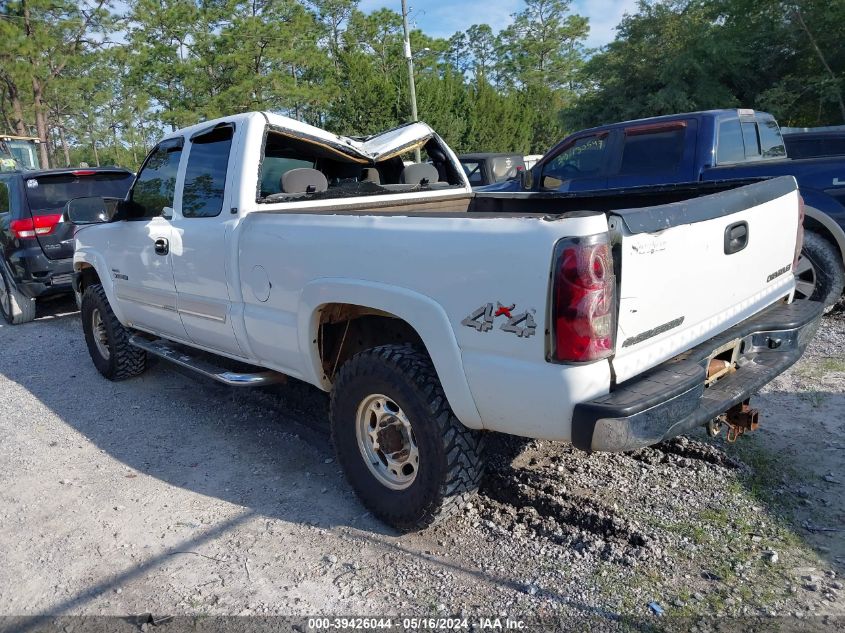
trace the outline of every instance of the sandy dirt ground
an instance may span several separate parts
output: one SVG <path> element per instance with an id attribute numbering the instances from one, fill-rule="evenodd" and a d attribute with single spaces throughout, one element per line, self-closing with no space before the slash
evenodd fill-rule
<path id="1" fill-rule="evenodd" d="M 479 497 L 460 517 L 419 534 L 399 535 L 370 516 L 355 498 L 335 464 L 326 429 L 327 397 L 299 383 L 260 392 L 228 389 L 156 362 L 144 376 L 118 384 L 101 379 L 90 361 L 73 304 L 62 301 L 44 305 L 36 322 L 0 331 L 0 614 L 183 614 L 532 615 L 587 615 L 608 621 L 664 615 L 817 618 L 845 615 L 845 596 L 840 579 L 845 566 L 845 313 L 828 316 L 806 357 L 752 400 L 764 412 L 761 429 L 732 445 L 698 432 L 630 455 L 587 455 L 553 443 L 493 437 L 490 472 Z"/>

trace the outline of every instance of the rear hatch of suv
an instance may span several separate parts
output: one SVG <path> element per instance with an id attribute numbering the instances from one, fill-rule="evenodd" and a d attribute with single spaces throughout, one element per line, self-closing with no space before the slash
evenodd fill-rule
<path id="1" fill-rule="evenodd" d="M 123 169 L 80 169 L 76 170 L 44 172 L 24 175 L 24 190 L 32 226 L 31 230 L 38 241 L 46 257 L 53 260 L 69 258 L 73 256 L 74 245 L 73 240 L 75 226 L 62 220 L 65 205 L 71 199 L 94 196 L 124 198 L 133 180 L 133 173 Z"/>

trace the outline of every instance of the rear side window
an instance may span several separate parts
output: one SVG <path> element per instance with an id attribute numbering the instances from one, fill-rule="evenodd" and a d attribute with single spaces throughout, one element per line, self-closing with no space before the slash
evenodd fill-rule
<path id="1" fill-rule="evenodd" d="M 771 119 L 759 120 L 759 127 L 760 139 L 762 150 L 762 156 L 766 158 L 782 157 L 786 157 L 786 150 L 780 130 L 775 120 Z"/>
<path id="2" fill-rule="evenodd" d="M 193 138 L 186 169 L 182 200 L 182 215 L 187 218 L 212 217 L 219 215 L 223 207 L 227 170 L 234 129 L 232 125 L 223 125 Z"/>
<path id="3" fill-rule="evenodd" d="M 621 165 L 619 175 L 631 175 L 655 173 L 673 173 L 679 168 L 683 154 L 684 145 L 685 127 L 679 126 L 673 126 L 670 130 L 665 127 L 648 130 L 639 130 L 635 128 L 626 131 Z"/>
<path id="4" fill-rule="evenodd" d="M 128 219 L 139 219 L 157 217 L 161 215 L 165 207 L 173 207 L 176 179 L 182 152 L 182 138 L 162 142 L 150 153 L 137 177 L 131 196 L 131 202 Z"/>
<path id="5" fill-rule="evenodd" d="M 30 210 L 34 215 L 51 214 L 61 212 L 68 201 L 76 198 L 97 196 L 123 199 L 132 184 L 132 174 L 127 172 L 99 172 L 91 170 L 79 170 L 68 174 L 44 175 L 24 178 L 25 193 Z"/>
<path id="6" fill-rule="evenodd" d="M 745 152 L 741 127 L 738 119 L 729 119 L 721 122 L 719 126 L 717 152 L 717 164 L 721 164 L 739 162 L 745 160 Z"/>

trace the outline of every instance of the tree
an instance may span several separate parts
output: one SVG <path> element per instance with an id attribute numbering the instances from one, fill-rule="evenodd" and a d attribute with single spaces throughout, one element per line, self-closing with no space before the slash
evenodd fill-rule
<path id="1" fill-rule="evenodd" d="M 28 84 L 32 97 L 31 105 L 36 131 L 42 142 L 39 147 L 41 161 L 44 166 L 49 166 L 48 144 L 50 140 L 48 130 L 49 109 L 45 99 L 54 82 L 58 81 L 67 67 L 77 56 L 102 44 L 95 36 L 105 34 L 110 28 L 111 8 L 108 0 L 96 0 L 92 2 L 73 3 L 62 0 L 12 0 L 3 3 L 0 9 L 5 19 L 0 20 L 0 39 L 6 43 L 0 55 L 3 61 L 3 80 L 17 118 L 22 114 L 14 103 L 20 100 L 23 85 Z"/>

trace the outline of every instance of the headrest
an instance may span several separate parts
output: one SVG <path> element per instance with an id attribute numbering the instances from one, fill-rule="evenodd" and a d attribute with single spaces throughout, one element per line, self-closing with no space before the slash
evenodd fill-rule
<path id="1" fill-rule="evenodd" d="M 324 174 L 316 169 L 306 168 L 296 168 L 285 172 L 281 178 L 281 187 L 283 192 L 288 193 L 313 193 L 326 191 L 328 187 L 328 183 Z"/>
<path id="2" fill-rule="evenodd" d="M 376 184 L 381 184 L 379 171 L 375 168 L 365 168 L 362 170 L 361 181 L 364 182 L 368 182 Z"/>
<path id="3" fill-rule="evenodd" d="M 439 179 L 439 175 L 437 170 L 433 165 L 426 163 L 414 163 L 404 168 L 400 177 L 400 183 L 417 185 L 420 184 L 435 184 Z"/>

